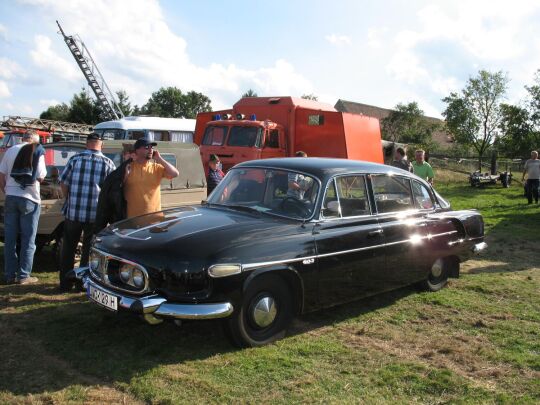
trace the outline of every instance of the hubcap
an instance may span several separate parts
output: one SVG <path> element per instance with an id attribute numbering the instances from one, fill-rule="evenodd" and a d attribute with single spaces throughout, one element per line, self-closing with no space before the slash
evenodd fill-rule
<path id="1" fill-rule="evenodd" d="M 441 276 L 443 271 L 443 263 L 441 259 L 438 259 L 433 265 L 431 269 L 432 276 L 435 278 L 437 278 Z"/>
<path id="2" fill-rule="evenodd" d="M 253 307 L 253 319 L 257 326 L 263 328 L 268 326 L 275 320 L 277 313 L 277 309 L 275 303 L 275 301 L 272 297 L 267 296 L 260 298 Z"/>

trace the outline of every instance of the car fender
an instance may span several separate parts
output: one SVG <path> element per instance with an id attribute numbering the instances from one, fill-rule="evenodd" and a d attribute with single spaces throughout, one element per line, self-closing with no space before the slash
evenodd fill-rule
<path id="1" fill-rule="evenodd" d="M 295 314 L 302 314 L 304 307 L 304 284 L 302 279 L 296 269 L 291 266 L 283 265 L 276 265 L 278 266 L 265 267 L 253 270 L 251 272 L 243 282 L 242 293 L 244 294 L 250 284 L 256 278 L 263 275 L 268 275 L 270 274 L 279 276 L 287 282 L 292 291 L 295 302 Z"/>

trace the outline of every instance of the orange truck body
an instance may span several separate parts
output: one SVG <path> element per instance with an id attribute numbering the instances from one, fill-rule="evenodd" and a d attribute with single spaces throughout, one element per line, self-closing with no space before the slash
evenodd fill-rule
<path id="1" fill-rule="evenodd" d="M 380 128 L 378 119 L 366 116 L 339 112 L 329 105 L 310 100 L 290 97 L 247 97 L 238 101 L 232 109 L 198 114 L 195 133 L 195 143 L 200 146 L 201 156 L 206 171 L 208 160 L 211 154 L 218 155 L 225 171 L 240 162 L 257 159 L 294 156 L 297 151 L 305 151 L 309 157 L 334 157 L 383 163 Z"/>

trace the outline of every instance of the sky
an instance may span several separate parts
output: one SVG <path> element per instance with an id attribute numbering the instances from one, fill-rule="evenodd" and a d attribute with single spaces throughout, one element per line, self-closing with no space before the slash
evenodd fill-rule
<path id="1" fill-rule="evenodd" d="M 87 84 L 58 31 L 55 20 L 59 20 L 68 35 L 80 35 L 112 91 L 125 90 L 133 104 L 143 105 L 159 87 L 175 86 L 186 92 L 193 90 L 210 96 L 214 110 L 231 107 L 250 87 L 260 96 L 286 96 L 317 95 L 320 101 L 334 105 L 339 98 L 391 109 L 398 103 L 417 102 L 426 115 L 440 117 L 445 105 L 441 100 L 451 92 L 462 90 L 468 79 L 482 69 L 503 72 L 510 78 L 506 102 L 520 104 L 526 97 L 525 85 L 531 85 L 540 66 L 540 2 L 536 0 L 400 1 L 334 0 L 211 1 L 151 0 L 0 0 L 0 116 L 13 115 L 36 117 L 51 105 L 67 102 Z"/>

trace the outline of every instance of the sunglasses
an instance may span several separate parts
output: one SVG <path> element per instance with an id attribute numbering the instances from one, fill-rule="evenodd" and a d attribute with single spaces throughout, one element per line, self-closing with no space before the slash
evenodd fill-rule
<path id="1" fill-rule="evenodd" d="M 148 150 L 153 149 L 153 145 L 146 145 L 148 146 L 144 146 L 144 149 Z"/>

